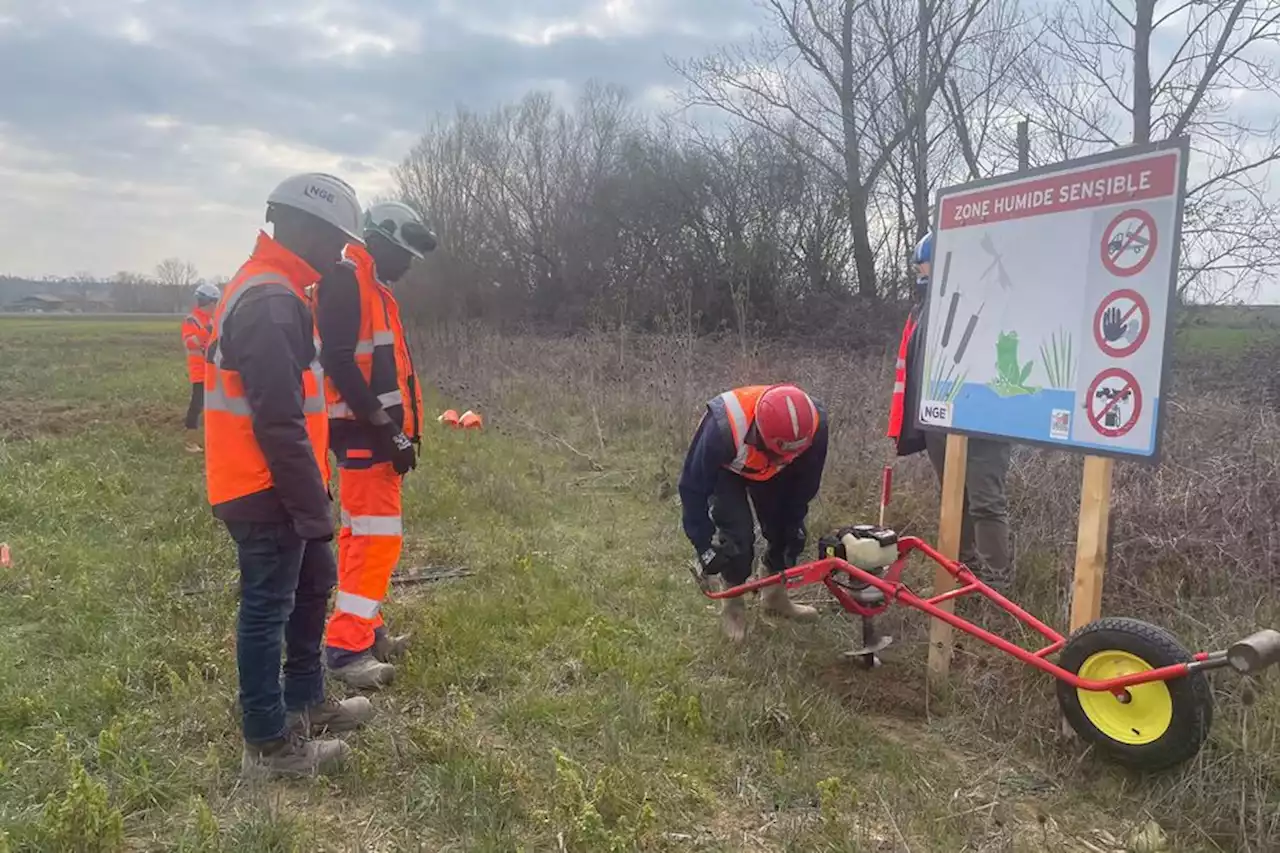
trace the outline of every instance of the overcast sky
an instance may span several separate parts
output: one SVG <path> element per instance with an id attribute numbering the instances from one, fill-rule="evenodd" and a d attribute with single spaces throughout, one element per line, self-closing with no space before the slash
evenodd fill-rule
<path id="1" fill-rule="evenodd" d="M 626 86 L 641 105 L 662 106 L 677 80 L 665 57 L 691 57 L 751 35 L 764 18 L 753 0 L 193 0 L 0 0 L 0 167 L 6 203 L 0 206 L 0 275 L 149 272 L 167 255 L 190 259 L 205 276 L 230 275 L 243 260 L 261 223 L 266 195 L 279 180 L 297 171 L 328 170 L 352 182 L 365 202 L 392 189 L 390 173 L 435 114 L 462 104 L 484 110 L 540 87 L 568 97 L 591 77 Z M 1241 88 L 1236 102 L 1242 113 L 1276 117 L 1274 99 Z M 1280 169 L 1272 168 L 1274 192 L 1280 192 Z"/>
<path id="2" fill-rule="evenodd" d="M 37 276 L 85 271 L 106 276 L 121 270 L 150 272 L 165 255 L 188 258 L 206 275 L 232 274 L 250 249 L 271 186 L 292 172 L 325 169 L 348 179 L 365 200 L 390 189 L 390 169 L 403 157 L 433 114 L 463 103 L 478 110 L 515 99 L 534 87 L 570 92 L 592 77 L 624 85 L 639 99 L 660 102 L 675 80 L 663 55 L 697 55 L 752 32 L 759 18 L 751 0 L 215 0 L 0 0 L 0 168 L 7 202 L 0 206 L 0 273 Z"/>

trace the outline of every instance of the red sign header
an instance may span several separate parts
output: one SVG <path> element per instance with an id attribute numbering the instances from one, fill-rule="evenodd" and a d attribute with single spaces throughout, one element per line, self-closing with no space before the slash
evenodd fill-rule
<path id="1" fill-rule="evenodd" d="M 951 195 L 941 201 L 940 229 L 956 228 L 1171 196 L 1177 185 L 1178 152 L 1162 152 L 1134 160 L 1069 171 L 1034 179 Z"/>

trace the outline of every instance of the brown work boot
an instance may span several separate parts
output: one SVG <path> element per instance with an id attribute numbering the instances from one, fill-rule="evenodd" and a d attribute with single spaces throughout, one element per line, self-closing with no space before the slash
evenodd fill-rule
<path id="1" fill-rule="evenodd" d="M 781 584 L 775 584 L 764 588 L 762 592 L 762 606 L 767 613 L 801 621 L 811 621 L 817 617 L 816 609 L 807 605 L 797 604 L 790 599 L 787 589 Z"/>
<path id="2" fill-rule="evenodd" d="M 376 660 L 385 663 L 392 663 L 403 657 L 407 650 L 411 634 L 391 636 L 384 632 L 379 632 L 375 637 L 375 641 L 372 652 Z"/>
<path id="3" fill-rule="evenodd" d="M 742 597 L 724 599 L 722 604 L 721 621 L 723 631 L 730 641 L 734 643 L 740 643 L 744 640 L 746 631 L 746 614 L 745 603 Z"/>
<path id="4" fill-rule="evenodd" d="M 354 690 L 376 690 L 393 683 L 396 668 L 391 664 L 379 661 L 370 649 L 342 666 L 329 668 L 329 674 Z"/>
<path id="5" fill-rule="evenodd" d="M 341 701 L 329 698 L 300 712 L 290 712 L 287 716 L 289 727 L 304 737 L 317 737 L 327 733 L 333 734 L 355 730 L 365 724 L 373 715 L 373 705 L 366 697 L 356 696 Z"/>
<path id="6" fill-rule="evenodd" d="M 342 740 L 310 740 L 302 738 L 295 730 L 289 730 L 281 738 L 262 744 L 245 744 L 242 754 L 242 776 L 247 779 L 258 780 L 293 777 L 310 777 L 331 772 L 349 755 L 350 749 Z"/>

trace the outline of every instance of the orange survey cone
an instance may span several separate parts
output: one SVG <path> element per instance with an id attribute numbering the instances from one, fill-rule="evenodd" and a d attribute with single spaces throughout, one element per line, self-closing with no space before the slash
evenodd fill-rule
<path id="1" fill-rule="evenodd" d="M 460 417 L 459 425 L 464 429 L 483 429 L 483 420 L 481 416 L 469 410 Z"/>
<path id="2" fill-rule="evenodd" d="M 447 410 L 437 418 L 438 422 L 445 425 L 456 427 L 459 423 L 459 415 L 454 409 Z"/>

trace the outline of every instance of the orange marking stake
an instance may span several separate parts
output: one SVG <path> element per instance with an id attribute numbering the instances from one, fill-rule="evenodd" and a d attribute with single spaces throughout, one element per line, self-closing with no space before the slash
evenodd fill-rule
<path id="1" fill-rule="evenodd" d="M 467 429 L 483 429 L 483 420 L 480 415 L 469 410 L 463 414 L 459 423 L 462 428 Z"/>
<path id="2" fill-rule="evenodd" d="M 455 427 L 459 425 L 459 416 L 456 410 L 451 409 L 447 410 L 437 418 L 438 422 L 445 425 Z"/>
<path id="3" fill-rule="evenodd" d="M 0 543 L 0 567 L 8 568 L 12 566 L 10 549 L 7 543 Z"/>

